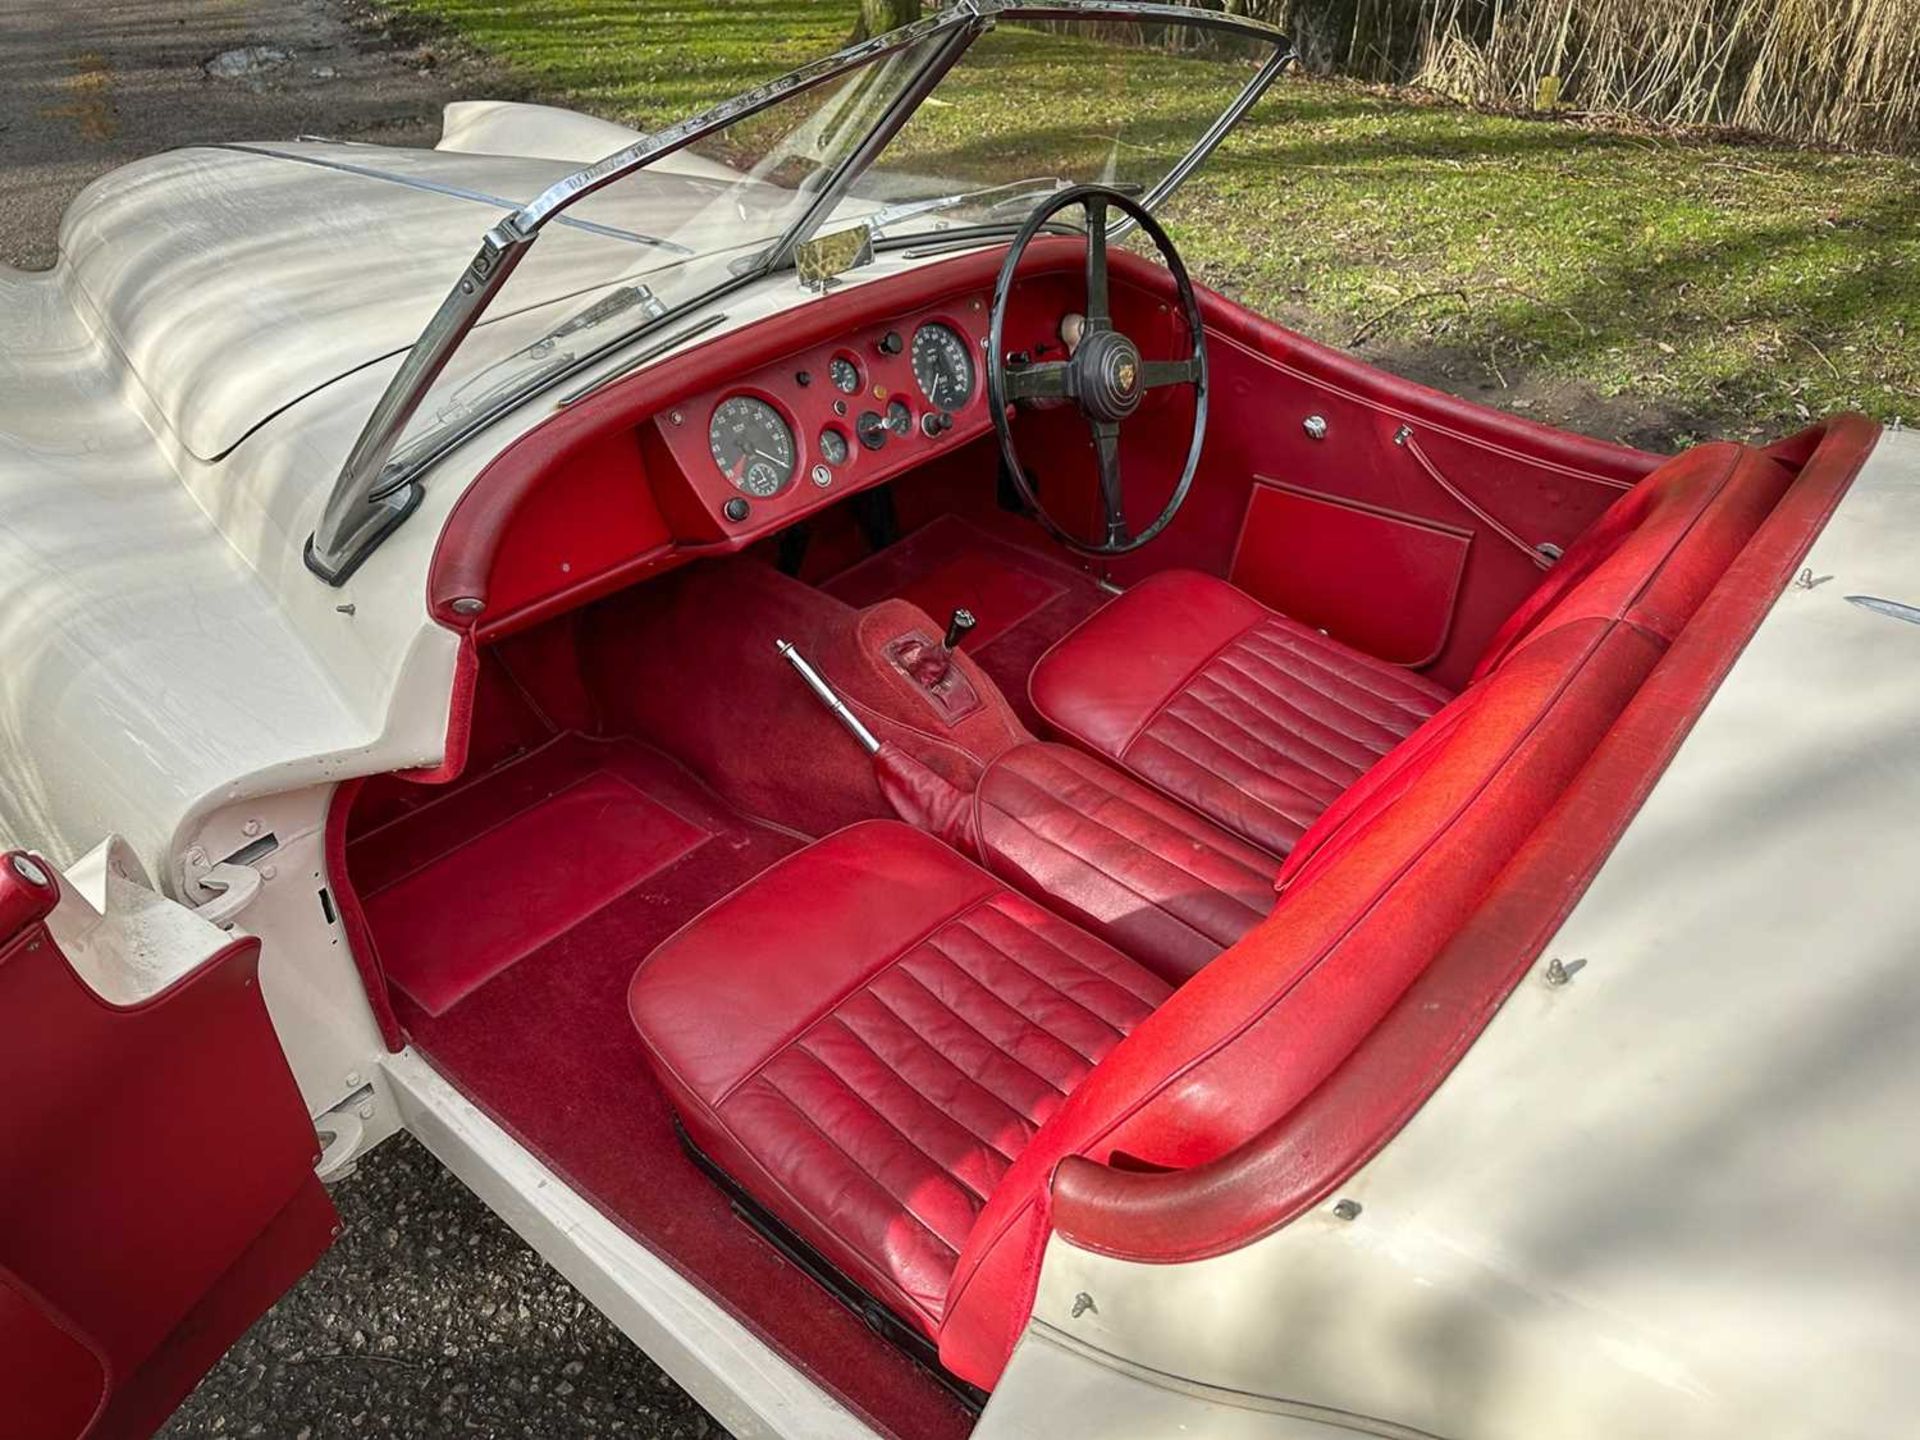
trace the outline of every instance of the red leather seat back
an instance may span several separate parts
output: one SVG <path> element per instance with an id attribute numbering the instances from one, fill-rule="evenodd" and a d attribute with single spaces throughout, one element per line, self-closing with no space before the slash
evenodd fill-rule
<path id="1" fill-rule="evenodd" d="M 1669 644 L 1781 498 L 1796 472 L 1765 453 L 1729 443 L 1693 449 L 1667 463 L 1611 507 L 1581 538 L 1495 638 L 1476 670 L 1476 681 L 1484 681 L 1529 640 L 1575 620 L 1621 620 Z M 1284 893 L 1310 865 L 1326 863 L 1330 849 L 1417 777 L 1438 736 L 1417 732 L 1324 811 L 1285 859 L 1276 884 Z"/>
<path id="2" fill-rule="evenodd" d="M 1580 618 L 1625 616 L 1671 641 L 1783 494 L 1796 472 L 1767 453 L 1730 443 L 1700 445 L 1666 462 L 1620 498 L 1581 535 L 1495 635 L 1475 666 L 1474 681 L 1491 673 L 1526 640 L 1546 628 Z"/>

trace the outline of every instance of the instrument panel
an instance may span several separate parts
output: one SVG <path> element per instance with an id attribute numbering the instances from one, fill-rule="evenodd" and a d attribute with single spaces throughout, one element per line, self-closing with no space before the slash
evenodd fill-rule
<path id="1" fill-rule="evenodd" d="M 721 536 L 743 535 L 789 523 L 801 513 L 844 493 L 889 479 L 938 452 L 990 430 L 982 368 L 989 298 L 976 294 L 872 326 L 757 369 L 725 388 L 695 397 L 654 420 L 659 433 Z"/>

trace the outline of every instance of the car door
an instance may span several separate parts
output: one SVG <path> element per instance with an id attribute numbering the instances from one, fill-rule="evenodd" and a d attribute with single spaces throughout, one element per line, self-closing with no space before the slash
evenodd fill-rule
<path id="1" fill-rule="evenodd" d="M 0 1431 L 23 1440 L 150 1436 L 228 1346 L 314 1263 L 338 1231 L 337 1215 L 315 1172 L 317 1138 L 267 1015 L 258 981 L 259 940 L 215 925 L 155 892 L 125 847 L 113 841 L 63 875 L 42 858 L 18 850 L 0 854 L 0 1417 Z"/>

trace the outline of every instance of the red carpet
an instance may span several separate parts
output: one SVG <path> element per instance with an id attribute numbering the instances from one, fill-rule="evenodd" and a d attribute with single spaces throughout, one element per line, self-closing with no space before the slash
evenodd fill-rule
<path id="1" fill-rule="evenodd" d="M 671 1111 L 647 1069 L 625 1006 L 626 987 L 639 961 L 683 922 L 802 843 L 796 837 L 738 814 L 667 757 L 641 743 L 568 734 L 350 842 L 349 865 L 364 885 L 430 884 L 440 923 L 478 903 L 494 904 L 484 887 L 517 888 L 520 878 L 475 836 L 507 828 L 532 837 L 551 824 L 548 848 L 586 865 L 585 852 L 625 821 L 582 805 L 580 796 L 640 795 L 643 808 L 629 811 L 648 836 L 597 876 L 654 862 L 658 867 L 593 908 L 585 902 L 611 878 L 573 892 L 581 918 L 504 968 L 494 968 L 437 1016 L 401 992 L 395 1002 L 410 1039 L 460 1089 L 604 1212 L 713 1295 L 880 1430 L 916 1440 L 957 1440 L 971 1427 L 967 1415 L 921 1369 L 874 1338 L 864 1325 L 739 1221 L 721 1192 L 685 1159 L 673 1134 Z M 543 867 L 530 908 L 550 920 L 560 903 L 543 892 L 554 871 Z M 669 836 L 688 833 L 711 837 L 662 862 Z M 390 944 L 377 916 L 374 923 L 383 959 Z M 558 796 L 556 817 L 542 814 Z"/>
<path id="2" fill-rule="evenodd" d="M 430 1015 L 439 1016 L 497 974 L 708 839 L 708 833 L 653 802 L 630 783 L 606 770 L 598 770 L 484 831 L 454 851 L 363 897 L 368 920 L 379 937 L 387 978 Z M 459 944 L 448 944 L 447 916 L 462 915 Z"/>

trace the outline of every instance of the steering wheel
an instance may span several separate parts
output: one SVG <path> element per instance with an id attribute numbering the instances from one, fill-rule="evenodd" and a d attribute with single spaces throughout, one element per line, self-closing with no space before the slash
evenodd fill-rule
<path id="1" fill-rule="evenodd" d="M 1063 189 L 1034 211 L 1011 244 L 993 290 L 986 369 L 988 395 L 1004 462 L 1017 491 L 1050 535 L 1077 552 L 1093 556 L 1117 556 L 1139 549 L 1163 532 L 1187 497 L 1202 453 L 1207 413 L 1207 361 L 1202 320 L 1192 281 L 1171 239 L 1145 208 L 1126 195 L 1105 186 L 1089 185 Z M 1087 238 L 1085 327 L 1068 360 L 1011 366 L 1004 345 L 1004 327 L 1016 272 L 1029 245 L 1055 215 L 1074 205 L 1086 210 Z M 1093 432 L 1106 539 L 1092 542 L 1068 531 L 1048 513 L 1017 454 L 1009 405 L 1047 399 L 1073 401 Z M 1115 328 L 1111 319 L 1107 220 L 1114 209 L 1131 219 L 1154 242 L 1173 277 L 1193 349 L 1184 360 L 1145 360 L 1132 340 Z M 1196 390 L 1193 426 L 1184 468 L 1168 502 L 1156 519 L 1136 535 L 1128 535 L 1119 449 L 1120 429 L 1150 389 L 1189 384 Z"/>

